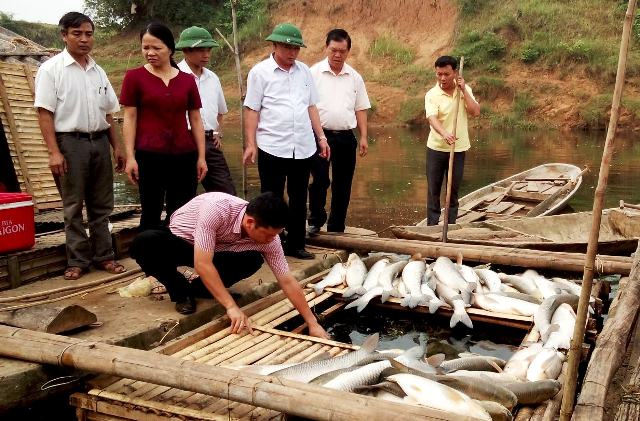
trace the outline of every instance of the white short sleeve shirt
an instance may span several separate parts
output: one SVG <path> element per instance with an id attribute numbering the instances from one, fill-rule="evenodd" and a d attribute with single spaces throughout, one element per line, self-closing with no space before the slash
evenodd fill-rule
<path id="1" fill-rule="evenodd" d="M 45 62 L 39 67 L 35 82 L 35 96 L 34 107 L 42 108 L 54 113 L 54 126 L 56 132 L 82 132 L 89 133 L 108 129 L 110 126 L 106 119 L 106 115 L 119 111 L 119 103 L 116 95 L 104 71 L 92 58 L 88 56 L 88 65 L 84 68 L 65 50 Z"/>
<path id="2" fill-rule="evenodd" d="M 199 77 L 194 74 L 185 60 L 182 60 L 178 65 L 179 69 L 186 73 L 194 75 L 202 103 L 201 114 L 205 130 L 218 130 L 218 114 L 226 114 L 228 111 L 221 84 L 217 75 L 212 71 L 203 67 L 203 74 Z"/>
<path id="3" fill-rule="evenodd" d="M 279 67 L 272 55 L 268 58 L 257 64 L 250 70 L 247 80 L 247 94 L 244 102 L 244 106 L 260 113 L 256 137 L 257 146 L 263 151 L 275 156 L 285 158 L 305 159 L 313 155 L 317 148 L 308 112 L 308 107 L 317 104 L 317 93 L 309 68 L 303 63 L 298 61 L 287 71 Z"/>
<path id="4" fill-rule="evenodd" d="M 331 130 L 348 130 L 357 127 L 355 111 L 365 110 L 371 108 L 365 85 L 362 76 L 350 66 L 345 63 L 340 73 L 336 75 L 331 69 L 327 59 L 313 65 L 310 69 L 319 95 L 318 108 L 323 128 Z"/>

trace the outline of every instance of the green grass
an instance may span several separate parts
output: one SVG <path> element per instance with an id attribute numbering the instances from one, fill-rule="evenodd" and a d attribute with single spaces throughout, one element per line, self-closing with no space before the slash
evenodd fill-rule
<path id="1" fill-rule="evenodd" d="M 482 99 L 482 101 L 488 100 L 492 101 L 502 96 L 512 96 L 512 89 L 506 85 L 506 83 L 504 79 L 500 77 L 486 76 L 480 76 L 475 80 L 469 82 L 473 89 L 474 95 Z"/>
<path id="2" fill-rule="evenodd" d="M 424 110 L 424 97 L 413 97 L 406 100 L 401 104 L 400 111 L 397 118 L 399 122 L 411 126 L 417 126 L 426 124 L 426 120 Z"/>
<path id="3" fill-rule="evenodd" d="M 435 82 L 435 78 L 433 70 L 420 65 L 411 64 L 407 66 L 395 66 L 389 69 L 385 69 L 377 74 L 367 74 L 367 80 L 374 81 L 389 86 L 403 88 L 411 95 L 421 93 L 425 93 Z"/>
<path id="4" fill-rule="evenodd" d="M 372 58 L 377 59 L 390 59 L 394 61 L 398 64 L 409 64 L 414 61 L 415 55 L 413 51 L 400 43 L 393 36 L 387 35 L 381 35 L 373 41 L 369 48 L 369 53 Z"/>

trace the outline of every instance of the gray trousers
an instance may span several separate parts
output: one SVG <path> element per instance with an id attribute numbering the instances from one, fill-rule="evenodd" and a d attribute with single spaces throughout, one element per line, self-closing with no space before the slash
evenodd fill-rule
<path id="1" fill-rule="evenodd" d="M 201 182 L 206 192 L 222 192 L 236 196 L 236 191 L 227 162 L 222 151 L 216 147 L 212 139 L 207 138 L 205 145 L 205 157 L 208 169 L 208 171 L 204 178 Z"/>
<path id="2" fill-rule="evenodd" d="M 111 235 L 108 228 L 108 218 L 114 207 L 113 180 L 113 171 L 109 141 L 105 133 L 92 139 L 73 133 L 56 133 L 59 148 L 66 161 L 67 171 L 60 179 L 60 191 L 63 203 L 68 266 L 76 266 L 85 269 L 93 262 L 99 262 L 114 259 Z M 86 204 L 89 232 L 88 236 L 83 225 L 83 204 Z"/>

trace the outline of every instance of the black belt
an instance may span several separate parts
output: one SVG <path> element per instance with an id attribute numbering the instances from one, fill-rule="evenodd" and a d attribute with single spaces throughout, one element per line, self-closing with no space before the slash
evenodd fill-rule
<path id="1" fill-rule="evenodd" d="M 98 139 L 103 136 L 107 136 L 108 132 L 108 129 L 94 132 L 56 132 L 56 136 L 60 136 L 62 135 L 66 136 L 75 137 L 79 139 L 92 140 Z"/>
<path id="2" fill-rule="evenodd" d="M 211 130 L 205 130 L 205 141 L 214 141 L 215 137 L 218 133 L 217 131 Z"/>
<path id="3" fill-rule="evenodd" d="M 352 133 L 352 129 L 340 130 L 336 130 L 322 128 L 325 134 L 327 133 L 339 135 L 339 134 Z"/>

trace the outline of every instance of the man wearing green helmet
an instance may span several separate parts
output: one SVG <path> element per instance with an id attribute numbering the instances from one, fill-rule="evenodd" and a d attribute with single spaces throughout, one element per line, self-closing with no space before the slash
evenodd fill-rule
<path id="1" fill-rule="evenodd" d="M 205 132 L 205 158 L 207 163 L 208 171 L 201 183 L 207 192 L 223 192 L 236 196 L 236 191 L 233 183 L 228 165 L 221 149 L 222 143 L 221 123 L 224 115 L 228 110 L 219 78 L 214 72 L 206 68 L 210 60 L 212 48 L 220 46 L 206 29 L 195 26 L 183 30 L 176 46 L 176 50 L 182 50 L 184 58 L 178 65 L 179 69 L 186 73 L 194 75 L 202 103 L 201 114 Z"/>
<path id="2" fill-rule="evenodd" d="M 296 60 L 301 47 L 305 47 L 300 30 L 292 24 L 286 23 L 276 26 L 266 40 L 273 42 L 273 51 L 268 58 L 255 65 L 247 76 L 247 93 L 244 104 L 244 126 L 246 143 L 243 159 L 245 165 L 254 163 L 257 155 L 262 193 L 270 191 L 283 198 L 286 183 L 289 202 L 289 212 L 286 241 L 284 248 L 286 255 L 303 259 L 313 259 L 314 255 L 304 249 L 306 232 L 307 192 L 312 158 L 317 149 L 322 158 L 329 159 L 330 149 L 322 128 L 317 107 L 318 97 L 310 70 L 304 63 Z"/>

